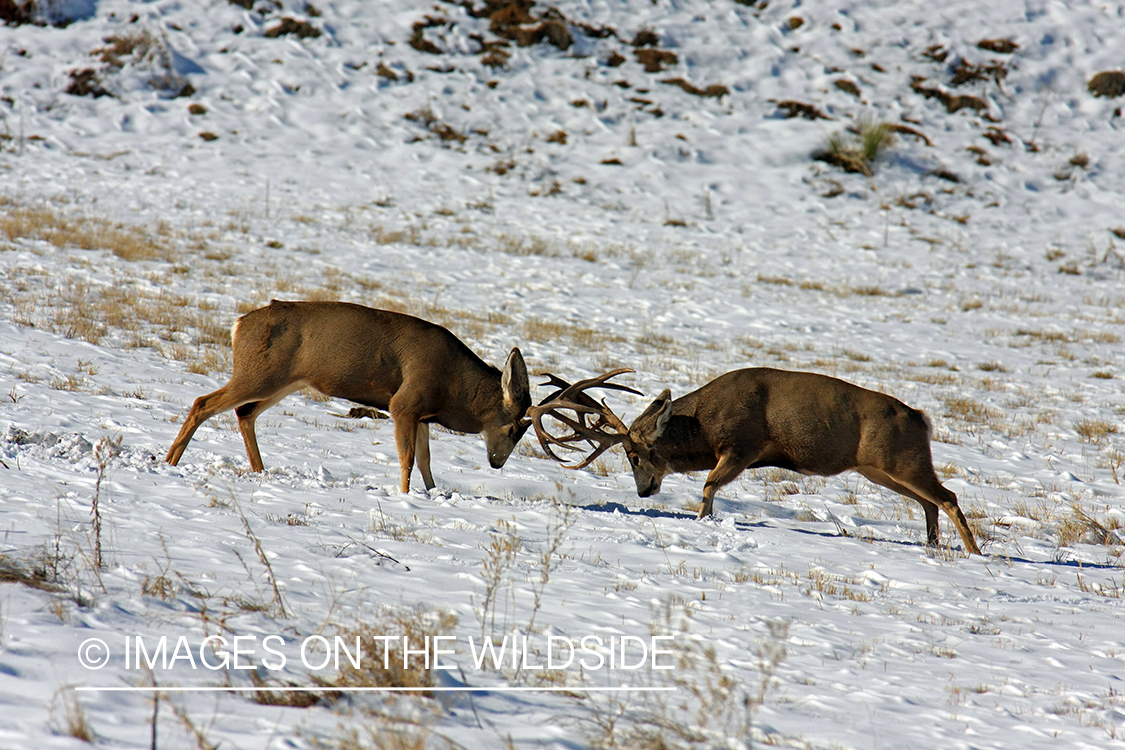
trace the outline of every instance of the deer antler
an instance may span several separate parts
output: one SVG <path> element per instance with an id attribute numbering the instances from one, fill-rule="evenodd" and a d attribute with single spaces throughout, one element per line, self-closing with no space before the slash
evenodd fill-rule
<path id="1" fill-rule="evenodd" d="M 550 373 L 542 374 L 549 379 L 544 385 L 551 385 L 560 389 L 546 398 L 539 404 L 528 409 L 527 416 L 531 420 L 542 448 L 554 460 L 565 462 L 551 449 L 553 445 L 569 450 L 579 450 L 572 445 L 580 441 L 597 446 L 582 462 L 566 467 L 576 469 L 586 467 L 613 445 L 629 443 L 628 429 L 617 415 L 604 402 L 598 402 L 584 392 L 592 387 L 619 390 L 641 395 L 639 391 L 620 384 L 607 382 L 619 374 L 635 372 L 628 368 L 619 368 L 595 377 L 570 384 Z M 573 431 L 568 435 L 556 436 L 547 431 L 542 424 L 543 417 L 548 415 L 568 427 Z M 586 414 L 596 415 L 597 419 L 591 424 L 586 423 Z M 574 419 L 560 412 L 566 409 L 575 413 Z M 613 432 L 606 431 L 606 427 L 613 428 Z"/>

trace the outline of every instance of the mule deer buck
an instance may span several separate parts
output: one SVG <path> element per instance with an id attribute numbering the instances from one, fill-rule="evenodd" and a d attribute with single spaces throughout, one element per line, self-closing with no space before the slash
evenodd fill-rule
<path id="1" fill-rule="evenodd" d="M 638 493 L 643 498 L 659 492 L 662 479 L 670 473 L 710 470 L 705 483 L 699 519 L 712 514 L 715 494 L 747 468 L 778 467 L 810 475 L 832 476 L 851 469 L 875 483 L 918 501 L 925 511 L 928 544 L 939 543 L 938 509 L 947 513 L 969 553 L 981 554 L 955 495 L 941 484 L 933 469 L 930 447 L 931 425 L 926 415 L 891 397 L 825 375 L 755 367 L 726 373 L 700 388 L 673 401 L 667 388 L 628 426 L 606 406 L 586 394 L 587 389 L 606 387 L 608 379 L 633 370 L 619 369 L 570 385 L 550 375 L 559 392 L 528 411 L 540 443 L 549 456 L 561 461 L 551 446 L 575 450 L 576 442 L 595 447 L 585 460 L 569 468 L 583 468 L 616 444 L 622 445 L 632 467 Z M 542 420 L 547 414 L 570 428 L 570 435 L 556 436 L 545 430 Z M 588 424 L 587 415 L 597 418 Z"/>
<path id="2" fill-rule="evenodd" d="M 411 472 L 416 460 L 427 490 L 435 486 L 430 468 L 429 423 L 437 424 L 462 433 L 483 433 L 491 467 L 501 468 L 530 424 L 525 415 L 531 401 L 526 365 L 518 348 L 510 350 L 503 372 L 484 362 L 446 328 L 411 316 L 342 302 L 272 302 L 239 318 L 232 328 L 233 370 L 229 384 L 195 401 L 165 460 L 175 466 L 200 425 L 214 415 L 234 408 L 253 472 L 264 470 L 255 435 L 255 419 L 286 396 L 308 385 L 323 394 L 390 411 L 393 421 L 401 473 L 401 490 L 408 493 Z"/>

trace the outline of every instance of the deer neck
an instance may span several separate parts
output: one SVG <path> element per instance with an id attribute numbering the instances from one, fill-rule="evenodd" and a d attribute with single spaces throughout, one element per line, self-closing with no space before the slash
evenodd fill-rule
<path id="1" fill-rule="evenodd" d="M 714 448 L 707 441 L 698 418 L 690 415 L 672 414 L 664 431 L 653 446 L 653 452 L 663 457 L 673 471 L 680 472 L 709 470 L 717 464 Z"/>

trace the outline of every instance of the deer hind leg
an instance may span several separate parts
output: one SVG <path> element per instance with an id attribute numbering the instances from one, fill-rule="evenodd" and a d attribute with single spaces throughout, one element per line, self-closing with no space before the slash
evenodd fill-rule
<path id="1" fill-rule="evenodd" d="M 873 467 L 861 467 L 856 470 L 873 482 L 918 501 L 925 508 L 928 544 L 938 545 L 938 508 L 944 511 L 957 530 L 966 549 L 973 554 L 982 554 L 965 517 L 958 504 L 956 495 L 941 484 L 932 470 L 924 472 L 914 472 L 914 476 L 902 475 L 893 477 L 884 470 Z"/>
<path id="2" fill-rule="evenodd" d="M 425 423 L 419 423 L 417 429 L 415 441 L 415 459 L 427 490 L 431 489 L 436 486 L 431 472 L 430 463 L 429 434 L 429 426 Z"/>
<path id="3" fill-rule="evenodd" d="M 198 428 L 207 420 L 216 414 L 235 408 L 246 400 L 235 396 L 229 384 L 216 391 L 196 399 L 177 436 L 173 442 L 166 457 L 166 462 L 174 466 L 177 465 L 184 451 Z"/>
<path id="4" fill-rule="evenodd" d="M 250 387 L 233 379 L 226 386 L 212 393 L 199 397 L 194 403 L 167 455 L 166 461 L 172 465 L 177 464 L 195 432 L 207 419 L 221 412 L 236 409 L 239 421 L 239 426 L 253 471 L 262 471 L 262 465 L 254 433 L 254 420 L 263 412 L 289 394 L 303 386 L 304 382 L 287 385 L 279 388 L 270 383 Z"/>
<path id="5" fill-rule="evenodd" d="M 263 412 L 275 405 L 292 391 L 286 390 L 274 395 L 269 398 L 245 403 L 235 408 L 239 429 L 242 436 L 252 472 L 262 472 L 264 468 L 256 438 L 255 427 L 255 421 Z"/>
<path id="6" fill-rule="evenodd" d="M 702 503 L 697 518 L 701 519 L 713 515 L 713 506 L 714 498 L 719 489 L 732 481 L 749 465 L 750 461 L 737 457 L 732 453 L 724 453 L 720 457 L 716 466 L 708 475 L 704 487 Z"/>

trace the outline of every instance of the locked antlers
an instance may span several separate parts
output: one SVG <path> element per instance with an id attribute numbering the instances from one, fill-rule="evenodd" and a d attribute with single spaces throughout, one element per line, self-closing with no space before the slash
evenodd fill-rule
<path id="1" fill-rule="evenodd" d="M 527 416 L 531 421 L 540 444 L 547 455 L 557 461 L 564 462 L 553 450 L 552 445 L 571 451 L 580 450 L 574 444 L 583 442 L 595 447 L 583 461 L 567 467 L 577 469 L 586 467 L 614 445 L 630 443 L 628 426 L 603 402 L 599 402 L 585 393 L 590 388 L 612 389 L 642 395 L 639 391 L 621 384 L 608 382 L 614 376 L 635 371 L 628 368 L 618 368 L 596 377 L 582 380 L 571 384 L 550 373 L 543 373 L 549 380 L 544 384 L 560 389 L 539 404 L 528 409 Z M 549 416 L 571 429 L 571 434 L 557 436 L 547 431 L 542 422 L 544 416 Z M 587 414 L 597 417 L 587 424 Z M 563 411 L 573 411 L 574 417 L 567 416 Z"/>

